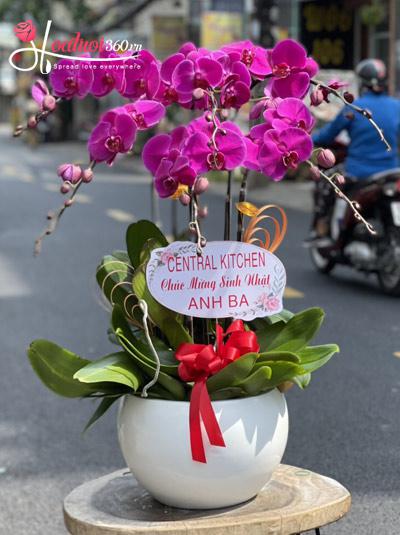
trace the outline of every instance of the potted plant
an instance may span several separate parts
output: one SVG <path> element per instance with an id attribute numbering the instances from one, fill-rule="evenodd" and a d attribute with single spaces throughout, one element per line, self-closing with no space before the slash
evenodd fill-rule
<path id="1" fill-rule="evenodd" d="M 92 180 L 94 166 L 101 161 L 111 165 L 117 155 L 131 150 L 138 131 L 155 126 L 164 116 L 166 106 L 174 105 L 192 109 L 195 115 L 189 124 L 149 138 L 142 151 L 143 162 L 154 177 L 154 187 L 161 198 L 177 199 L 189 210 L 189 228 L 194 239 L 170 242 L 152 221 L 141 220 L 127 227 L 126 249 L 103 257 L 95 276 L 112 309 L 109 337 L 117 346 L 114 352 L 91 362 L 47 340 L 34 340 L 27 353 L 33 368 L 44 384 L 62 397 L 99 398 L 99 405 L 86 427 L 92 425 L 115 402 L 121 399 L 118 428 L 122 452 L 135 477 L 157 499 L 172 506 L 191 508 L 214 508 L 236 504 L 254 497 L 268 481 L 283 456 L 288 432 L 288 414 L 283 392 L 294 384 L 303 389 L 308 386 L 312 373 L 327 362 L 339 349 L 335 344 L 309 346 L 324 318 L 323 310 L 315 307 L 293 315 L 281 306 L 286 277 L 284 267 L 274 253 L 283 239 L 287 224 L 284 212 L 273 205 L 257 207 L 246 201 L 247 171 L 255 169 L 278 181 L 301 162 L 307 162 L 313 174 L 327 179 L 340 194 L 337 175 L 329 176 L 315 166 L 334 165 L 329 151 L 313 153 L 310 134 L 314 121 L 303 100 L 313 84 L 312 105 L 317 105 L 333 93 L 372 121 L 370 114 L 351 105 L 351 94 L 340 95 L 336 81 L 328 86 L 312 79 L 319 67 L 297 42 L 287 39 L 268 51 L 248 41 L 233 43 L 213 53 L 186 43 L 177 53 L 160 63 L 148 50 L 129 56 L 103 52 L 104 71 L 81 69 L 78 61 L 73 70 L 55 69 L 50 76 L 54 94 L 40 81 L 36 82 L 32 92 L 42 109 L 27 123 L 30 129 L 54 110 L 58 99 L 86 96 L 89 92 L 100 98 L 114 89 L 130 101 L 103 114 L 88 141 L 90 164 L 85 170 L 75 163 L 62 164 L 57 171 L 63 182 L 60 192 L 72 194 L 60 210 L 49 215 L 49 225 L 36 244 L 37 253 L 44 236 L 52 233 L 65 209 L 70 206 L 78 188 Z M 227 182 L 225 209 L 224 242 L 207 242 L 201 231 L 201 217 L 206 215 L 205 207 L 200 205 L 200 197 L 208 188 L 207 172 L 223 172 Z M 237 215 L 236 240 L 232 240 L 232 179 L 234 171 L 242 169 Z M 245 134 L 234 121 L 238 110 L 250 102 L 254 104 L 248 113 L 250 120 L 263 119 Z M 127 67 L 124 71 L 112 69 L 119 61 Z M 258 87 L 264 87 L 261 96 L 253 96 Z M 269 231 L 263 224 L 270 221 L 274 228 Z M 361 220 L 355 205 L 350 206 Z M 25 129 L 19 126 L 17 136 Z"/>

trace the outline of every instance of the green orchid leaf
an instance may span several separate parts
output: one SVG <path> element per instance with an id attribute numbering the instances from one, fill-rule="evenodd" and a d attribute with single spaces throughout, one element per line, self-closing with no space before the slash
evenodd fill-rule
<path id="1" fill-rule="evenodd" d="M 264 365 L 252 373 L 244 380 L 238 386 L 244 390 L 249 396 L 254 396 L 271 389 L 274 387 L 270 385 L 272 372 L 270 366 Z"/>
<path id="2" fill-rule="evenodd" d="M 268 351 L 273 342 L 284 328 L 285 328 L 287 322 L 280 321 L 270 324 L 263 320 L 262 320 L 257 323 L 257 328 L 256 333 L 258 342 L 262 351 Z"/>
<path id="3" fill-rule="evenodd" d="M 133 277 L 132 284 L 134 292 L 138 299 L 143 299 L 147 304 L 149 315 L 153 323 L 157 325 L 167 338 L 172 348 L 175 349 L 183 342 L 192 342 L 189 332 L 183 325 L 183 316 L 168 309 L 156 301 L 152 296 L 148 289 L 145 274 L 145 265 L 141 265 L 136 271 Z"/>
<path id="4" fill-rule="evenodd" d="M 269 388 L 274 388 L 286 381 L 290 381 L 296 376 L 304 374 L 305 370 L 298 364 L 293 362 L 287 361 L 265 361 L 265 365 L 267 365 L 271 368 L 272 374 L 269 383 Z"/>
<path id="5" fill-rule="evenodd" d="M 210 399 L 213 401 L 223 400 L 230 399 L 235 399 L 246 396 L 247 395 L 245 391 L 240 387 L 230 387 L 219 390 L 218 390 L 210 394 Z"/>
<path id="6" fill-rule="evenodd" d="M 312 339 L 319 329 L 323 321 L 324 313 L 322 309 L 318 308 L 310 308 L 295 315 L 288 321 L 272 342 L 267 343 L 268 352 L 275 349 L 282 351 L 287 351 L 296 353 L 301 349 L 305 347 L 308 342 Z"/>
<path id="7" fill-rule="evenodd" d="M 339 347 L 335 344 L 326 344 L 328 345 L 315 346 L 311 346 L 301 349 L 298 353 L 301 362 L 301 366 L 308 372 L 313 372 L 327 363 L 334 354 L 340 351 Z"/>
<path id="8" fill-rule="evenodd" d="M 111 323 L 114 332 L 120 344 L 120 336 L 122 335 L 130 350 L 132 352 L 154 369 L 156 366 L 156 362 L 155 358 L 143 332 L 137 329 L 133 330 L 126 319 L 120 306 L 115 305 L 112 312 Z M 152 341 L 161 362 L 161 370 L 170 375 L 178 376 L 177 370 L 179 363 L 175 358 L 174 352 L 167 347 L 162 341 L 152 336 Z"/>
<path id="9" fill-rule="evenodd" d="M 296 376 L 291 379 L 291 381 L 299 387 L 299 388 L 304 389 L 308 386 L 311 380 L 311 373 L 304 373 L 306 374 Z"/>
<path id="10" fill-rule="evenodd" d="M 140 255 L 144 245 L 149 239 L 154 239 L 158 242 L 160 247 L 164 247 L 168 245 L 168 242 L 161 230 L 152 222 L 147 220 L 141 220 L 128 226 L 126 234 L 126 240 L 128 255 L 134 268 L 138 268 L 141 263 L 140 260 Z"/>
<path id="11" fill-rule="evenodd" d="M 133 292 L 131 283 L 134 271 L 130 263 L 122 259 L 126 258 L 118 252 L 119 256 L 109 255 L 105 256 L 98 267 L 96 273 L 96 279 L 100 288 L 108 301 L 112 304 L 118 304 L 138 322 L 134 307 L 137 303 L 137 299 Z"/>
<path id="12" fill-rule="evenodd" d="M 258 329 L 262 330 L 262 329 L 265 324 L 270 325 L 283 321 L 286 324 L 295 314 L 284 308 L 280 313 L 274 314 L 270 316 L 267 316 L 263 318 L 256 318 L 250 322 L 252 329 Z"/>
<path id="13" fill-rule="evenodd" d="M 90 385 L 84 385 L 74 378 L 75 373 L 91 361 L 83 359 L 70 351 L 59 346 L 52 342 L 43 339 L 39 339 L 32 342 L 27 352 L 32 367 L 44 384 L 55 393 L 65 397 L 81 397 L 89 395 L 98 390 Z"/>
<path id="14" fill-rule="evenodd" d="M 97 407 L 95 411 L 87 423 L 85 427 L 83 432 L 87 431 L 93 424 L 103 416 L 108 409 L 112 406 L 114 402 L 118 400 L 120 396 L 119 395 L 111 397 L 104 397 L 100 402 Z"/>
<path id="15" fill-rule="evenodd" d="M 116 334 L 119 340 L 121 345 L 125 350 L 133 359 L 149 378 L 153 378 L 155 374 L 156 368 L 154 364 L 150 365 L 141 357 L 140 353 L 135 352 L 135 349 L 127 338 L 122 333 L 117 330 Z M 158 383 L 172 394 L 175 400 L 184 400 L 186 393 L 183 383 L 179 381 L 170 375 L 160 371 L 158 378 Z M 155 388 L 156 384 L 149 392 L 154 388 Z"/>
<path id="16" fill-rule="evenodd" d="M 268 351 L 260 354 L 255 365 L 261 365 L 267 361 L 286 361 L 293 362 L 299 364 L 301 361 L 300 357 L 296 354 L 291 352 L 285 351 Z"/>
<path id="17" fill-rule="evenodd" d="M 92 362 L 81 368 L 74 374 L 74 379 L 78 379 L 81 383 L 108 383 L 108 382 L 121 384 L 127 386 L 136 392 L 142 385 L 144 379 L 141 371 L 127 354 L 123 352 L 114 353 Z"/>
<path id="18" fill-rule="evenodd" d="M 227 365 L 227 366 L 207 380 L 207 387 L 210 394 L 219 390 L 238 385 L 243 379 L 247 377 L 253 368 L 258 355 L 257 353 L 250 353 L 243 355 L 238 359 Z"/>

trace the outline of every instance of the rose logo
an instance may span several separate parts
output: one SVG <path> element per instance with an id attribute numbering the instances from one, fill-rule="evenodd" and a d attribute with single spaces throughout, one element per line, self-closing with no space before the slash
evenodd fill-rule
<path id="1" fill-rule="evenodd" d="M 36 35 L 36 29 L 32 21 L 28 20 L 29 21 L 24 21 L 17 24 L 14 28 L 14 34 L 23 42 L 28 42 L 34 40 Z"/>

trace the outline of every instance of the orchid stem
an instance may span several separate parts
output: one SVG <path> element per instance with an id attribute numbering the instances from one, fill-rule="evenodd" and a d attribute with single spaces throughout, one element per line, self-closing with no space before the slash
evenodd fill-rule
<path id="1" fill-rule="evenodd" d="M 244 202 L 247 196 L 247 182 L 249 171 L 246 167 L 243 172 L 239 196 L 239 203 Z M 243 224 L 244 216 L 242 212 L 238 210 L 237 231 L 237 241 L 242 241 L 243 229 Z"/>
<path id="2" fill-rule="evenodd" d="M 317 80 L 312 79 L 310 83 L 318 87 L 321 87 L 330 93 L 334 94 L 338 98 L 346 105 L 353 110 L 365 117 L 373 127 L 377 131 L 382 142 L 385 144 L 387 151 L 391 151 L 392 150 L 391 146 L 388 142 L 384 136 L 383 130 L 379 127 L 373 119 L 371 112 L 366 109 L 362 108 L 347 101 L 340 92 Z"/>
<path id="3" fill-rule="evenodd" d="M 37 239 L 35 240 L 34 249 L 34 256 L 38 256 L 41 251 L 43 239 L 47 236 L 51 235 L 55 231 L 62 216 L 65 211 L 72 203 L 70 204 L 65 204 L 56 212 L 49 212 L 47 218 L 49 222 L 47 226 Z M 73 201 L 73 200 L 77 193 L 83 182 L 81 179 L 76 185 L 72 193 L 69 198 L 69 201 Z M 91 161 L 88 167 L 89 169 L 93 169 L 97 163 L 95 161 Z"/>
<path id="4" fill-rule="evenodd" d="M 232 184 L 232 171 L 228 171 L 228 175 L 227 188 L 225 203 L 225 215 L 224 236 L 224 240 L 230 240 L 231 228 L 231 216 L 232 200 L 231 196 Z"/>
<path id="5" fill-rule="evenodd" d="M 331 185 L 338 197 L 344 200 L 348 204 L 351 209 L 356 220 L 362 222 L 366 228 L 373 236 L 376 232 L 372 225 L 360 214 L 359 209 L 362 207 L 355 201 L 353 201 L 347 196 L 344 193 L 337 185 L 334 181 L 334 174 L 332 178 L 320 169 L 319 168 L 320 175 Z M 311 167 L 315 167 L 313 163 L 309 160 L 307 160 L 307 164 Z"/>

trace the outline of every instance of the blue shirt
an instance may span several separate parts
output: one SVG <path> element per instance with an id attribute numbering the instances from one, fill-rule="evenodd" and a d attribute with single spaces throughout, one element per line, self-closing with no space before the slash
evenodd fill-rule
<path id="1" fill-rule="evenodd" d="M 381 140 L 377 132 L 365 117 L 345 106 L 333 121 L 322 128 L 313 135 L 313 140 L 316 145 L 329 145 L 342 130 L 347 130 L 351 140 L 348 149 L 348 153 L 345 164 L 346 174 L 361 179 L 365 179 L 375 173 L 391 169 L 399 166 L 398 151 L 397 145 L 400 132 L 400 101 L 385 94 L 376 94 L 372 92 L 367 92 L 355 101 L 354 104 L 371 112 L 374 120 L 384 132 L 385 137 L 393 149 L 388 152 L 385 145 Z M 350 111 L 355 116 L 352 120 L 346 116 Z"/>

